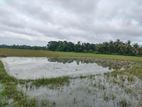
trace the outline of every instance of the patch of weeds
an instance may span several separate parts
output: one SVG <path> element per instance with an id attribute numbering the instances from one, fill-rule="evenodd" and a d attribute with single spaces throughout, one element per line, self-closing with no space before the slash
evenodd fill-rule
<path id="1" fill-rule="evenodd" d="M 134 76 L 128 76 L 127 78 L 128 82 L 134 82 L 135 80 Z"/>
<path id="2" fill-rule="evenodd" d="M 41 100 L 39 105 L 42 107 L 52 107 L 56 106 L 56 102 L 52 102 L 47 100 Z"/>
<path id="3" fill-rule="evenodd" d="M 109 101 L 109 96 L 105 93 L 107 92 L 104 92 L 103 97 L 104 101 L 107 101 L 105 102 Z"/>
<path id="4" fill-rule="evenodd" d="M 66 85 L 69 84 L 69 77 L 59 77 L 55 78 L 47 79 L 45 78 L 32 81 L 32 84 L 38 86 L 45 86 L 45 85 L 49 86 L 53 86 L 58 87 L 62 86 L 66 84 Z"/>
<path id="5" fill-rule="evenodd" d="M 98 88 L 102 90 L 105 90 L 106 88 L 104 85 L 100 84 L 99 84 Z"/>
<path id="6" fill-rule="evenodd" d="M 95 79 L 95 76 L 97 75 L 90 75 L 84 76 L 83 75 L 79 76 L 80 79 L 84 79 L 87 78 L 91 79 Z M 75 79 L 75 78 L 71 78 L 74 79 Z M 79 77 L 75 77 L 77 78 Z"/>
<path id="7" fill-rule="evenodd" d="M 130 104 L 125 100 L 127 99 L 121 99 L 119 102 L 119 106 L 122 107 L 130 107 Z"/>
<path id="8" fill-rule="evenodd" d="M 133 90 L 129 88 L 126 88 L 124 89 L 127 94 L 129 94 L 133 92 Z"/>
<path id="9" fill-rule="evenodd" d="M 102 84 L 100 83 L 94 83 L 93 86 L 99 89 L 104 90 L 107 88 Z"/>
<path id="10" fill-rule="evenodd" d="M 119 76 L 120 79 L 123 84 L 126 80 L 126 77 L 122 76 Z"/>
<path id="11" fill-rule="evenodd" d="M 4 96 L 0 96 L 0 107 L 6 107 L 8 104 L 7 100 Z"/>
<path id="12" fill-rule="evenodd" d="M 34 107 L 36 106 L 36 102 L 34 98 L 30 98 L 23 93 L 21 91 L 17 90 L 17 85 L 20 84 L 26 84 L 30 82 L 31 83 L 37 86 L 49 85 L 50 86 L 59 87 L 61 86 L 69 83 L 69 77 L 63 77 L 55 78 L 47 79 L 43 78 L 45 79 L 31 80 L 18 80 L 13 77 L 9 76 L 6 72 L 4 68 L 4 66 L 0 60 L 0 83 L 2 83 L 4 87 L 4 89 L 2 93 L 2 96 L 6 97 L 5 98 L 4 100 L 0 100 L 0 104 L 1 104 L 0 106 L 1 107 L 1 105 L 3 105 L 3 106 L 2 107 L 4 107 L 5 104 L 6 106 L 7 104 L 7 102 L 6 103 L 5 100 L 6 98 L 6 101 L 10 100 L 8 99 L 13 99 L 12 104 L 9 106 L 14 105 L 14 107 Z"/>
<path id="13" fill-rule="evenodd" d="M 84 76 L 82 75 L 78 78 L 83 79 L 88 77 L 86 76 Z"/>
<path id="14" fill-rule="evenodd" d="M 120 85 L 120 81 L 116 80 L 118 79 L 113 78 L 112 81 L 115 85 L 116 84 Z"/>
<path id="15" fill-rule="evenodd" d="M 142 97 L 141 100 L 139 102 L 140 107 L 142 107 Z"/>
<path id="16" fill-rule="evenodd" d="M 113 93 L 110 95 L 110 96 L 113 101 L 116 97 Z"/>
<path id="17" fill-rule="evenodd" d="M 4 89 L 2 85 L 0 83 L 0 107 L 5 107 L 7 104 L 8 106 L 8 104 L 7 100 L 5 96 L 3 96 L 3 91 Z"/>
<path id="18" fill-rule="evenodd" d="M 108 102 L 110 100 L 114 100 L 116 97 L 113 93 L 108 95 L 106 92 L 104 92 L 103 97 L 104 101 Z"/>
<path id="19" fill-rule="evenodd" d="M 17 84 L 21 81 L 16 80 L 15 78 L 11 77 L 5 72 L 4 65 L 3 66 L 2 62 L 0 62 L 0 83 L 3 85 L 4 89 L 1 94 L 2 94 L 7 101 L 11 99 L 12 99 L 14 100 L 10 103 L 13 103 L 10 105 L 14 105 L 14 107 L 35 107 L 35 100 L 33 99 L 28 98 L 28 97 L 21 92 L 19 91 L 17 91 Z M 2 107 L 7 106 L 7 103 L 3 103 L 5 104 L 1 103 L 3 104 Z M 4 100 L 3 102 L 5 102 Z"/>
<path id="20" fill-rule="evenodd" d="M 136 65 L 127 71 L 131 74 L 134 75 L 139 78 L 142 79 L 142 64 L 138 64 Z"/>

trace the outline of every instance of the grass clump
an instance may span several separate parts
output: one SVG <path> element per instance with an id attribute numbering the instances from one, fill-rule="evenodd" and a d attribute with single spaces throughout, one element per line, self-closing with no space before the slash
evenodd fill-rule
<path id="1" fill-rule="evenodd" d="M 4 88 L 1 93 L 1 94 L 3 97 L 3 99 L 9 101 L 7 100 L 11 100 L 11 103 L 13 103 L 9 105 L 14 105 L 14 107 L 35 107 L 35 101 L 34 99 L 30 99 L 25 95 L 21 92 L 19 91 L 17 91 L 17 85 L 19 82 L 19 81 L 12 77 L 8 76 L 8 75 L 5 71 L 4 66 L 1 61 L 0 64 L 0 82 L 3 86 Z M 0 102 L 1 106 L 2 107 L 3 107 L 7 106 L 7 102 L 3 101 L 2 102 L 1 104 Z"/>
<path id="2" fill-rule="evenodd" d="M 127 71 L 129 72 L 129 73 L 136 76 L 141 79 L 142 79 L 142 64 L 138 64 L 136 65 Z M 131 79 L 130 78 L 130 80 L 131 80 Z"/>
<path id="3" fill-rule="evenodd" d="M 127 99 L 123 99 L 119 101 L 119 103 L 120 107 L 130 107 L 130 104 L 125 100 Z"/>
<path id="4" fill-rule="evenodd" d="M 84 53 L 68 52 L 56 52 L 44 50 L 36 50 L 20 49 L 13 49 L 1 48 L 0 50 L 0 54 L 1 58 L 3 56 L 7 57 L 5 56 L 12 56 L 27 57 L 52 57 L 67 58 L 92 58 L 90 59 L 94 58 L 109 59 L 116 60 L 131 61 L 142 62 L 142 57 L 131 56 L 115 55 L 100 54 L 92 53 Z"/>
<path id="5" fill-rule="evenodd" d="M 112 93 L 113 94 L 108 94 L 105 92 L 104 91 L 103 97 L 104 101 L 108 102 L 108 101 L 113 100 L 117 97 Z"/>
<path id="6" fill-rule="evenodd" d="M 115 71 L 108 73 L 103 74 L 108 77 L 112 77 L 117 78 L 119 76 L 121 81 L 125 82 L 126 79 L 128 82 L 134 82 L 135 80 L 134 76 L 139 77 L 137 78 L 142 79 L 142 63 L 137 63 L 130 66 L 132 67 L 128 68 L 127 68 L 123 70 L 113 70 Z M 123 77 L 125 75 L 128 77 Z"/>
<path id="7" fill-rule="evenodd" d="M 69 83 L 69 77 L 62 77 L 47 79 L 46 78 L 35 80 L 17 80 L 16 78 L 9 76 L 6 72 L 4 68 L 4 66 L 0 60 L 0 82 L 3 86 L 3 90 L 1 91 L 0 92 L 0 107 L 7 107 L 9 105 L 15 107 L 36 107 L 36 100 L 34 98 L 30 98 L 27 96 L 22 92 L 18 90 L 17 89 L 17 85 L 20 84 L 24 84 L 31 83 L 36 86 L 42 86 L 44 85 L 57 86 L 55 87 L 59 86 L 64 85 Z M 48 103 L 45 105 L 49 105 L 49 103 Z M 10 105 L 9 103 L 10 101 Z"/>
<path id="8" fill-rule="evenodd" d="M 128 76 L 127 78 L 128 82 L 134 82 L 135 80 L 134 76 Z"/>
<path id="9" fill-rule="evenodd" d="M 0 83 L 0 107 L 8 105 L 8 102 L 5 96 L 3 96 L 3 91 L 4 89 L 2 85 Z"/>
<path id="10" fill-rule="evenodd" d="M 16 78 L 9 76 L 6 72 L 4 68 L 4 66 L 0 60 L 0 82 L 3 86 L 3 90 L 1 91 L 0 92 L 0 107 L 7 107 L 9 104 L 9 99 L 10 101 L 10 106 L 17 107 L 35 107 L 36 105 L 36 100 L 34 98 L 30 98 L 20 91 L 17 90 L 17 85 L 20 84 L 25 84 L 29 82 L 31 82 L 33 85 L 38 86 L 49 85 L 53 87 L 54 86 L 58 87 L 69 83 L 69 77 L 61 77 L 48 79 L 42 78 L 44 79 L 32 80 L 17 80 Z"/>
<path id="11" fill-rule="evenodd" d="M 65 76 L 67 77 L 60 77 L 48 79 L 44 78 L 43 79 L 33 80 L 32 83 L 33 85 L 40 86 L 48 85 L 56 86 L 58 86 L 56 87 L 64 85 L 69 83 L 69 77 Z"/>

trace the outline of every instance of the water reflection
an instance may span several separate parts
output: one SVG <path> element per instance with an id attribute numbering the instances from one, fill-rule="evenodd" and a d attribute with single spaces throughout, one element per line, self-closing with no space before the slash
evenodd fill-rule
<path id="1" fill-rule="evenodd" d="M 39 58 L 17 57 L 6 57 L 8 58 L 3 58 L 2 60 L 9 75 L 13 76 L 18 79 L 29 79 L 34 80 L 32 79 L 49 78 L 53 78 L 65 76 L 73 77 L 93 75 L 98 74 L 102 74 L 107 72 L 111 72 L 111 70 L 106 65 L 105 67 L 98 63 L 97 62 L 96 64 L 97 60 L 72 59 L 63 59 L 49 58 L 41 57 L 43 58 Z"/>
<path id="2" fill-rule="evenodd" d="M 110 69 L 116 69 L 116 70 L 124 68 L 124 69 L 127 68 L 131 67 L 131 66 L 133 63 L 132 62 L 124 61 L 111 60 L 105 59 L 86 59 L 88 58 L 81 59 L 77 59 L 73 58 L 75 59 L 71 58 L 69 59 L 67 58 L 49 58 L 48 61 L 50 62 L 54 62 L 63 63 L 63 64 L 76 62 L 77 65 L 82 64 L 88 64 L 95 63 L 99 65 L 100 66 L 104 67 L 108 67 Z"/>
<path id="3" fill-rule="evenodd" d="M 74 75 L 79 77 L 75 78 L 69 78 L 69 83 L 61 86 L 57 84 L 57 87 L 52 87 L 52 85 L 45 85 L 41 82 L 41 86 L 33 84 L 33 80 L 24 84 L 19 84 L 17 87 L 18 90 L 21 91 L 32 98 L 36 98 L 37 107 L 141 107 L 142 93 L 141 88 L 142 90 L 142 81 L 135 76 L 128 73 L 121 72 L 113 72 L 107 68 L 114 69 L 123 69 L 131 67 L 133 63 L 125 61 L 99 60 L 101 59 L 72 59 L 50 58 L 33 58 L 10 57 L 2 59 L 8 71 L 7 71 L 10 75 L 14 76 L 19 79 L 33 79 L 53 77 L 69 75 L 68 76 Z M 83 74 L 86 75 L 92 75 L 83 78 L 79 76 Z M 94 74 L 103 74 L 101 75 L 93 75 Z"/>
<path id="4" fill-rule="evenodd" d="M 63 87 L 50 88 L 47 86 L 43 86 L 37 87 L 33 85 L 29 85 L 27 86 L 23 85 L 19 85 L 17 89 L 21 90 L 28 95 L 35 98 L 38 104 L 38 106 L 36 107 L 43 107 L 43 100 L 45 105 L 44 107 L 49 107 L 49 103 L 51 107 L 140 107 L 141 97 L 142 97 L 140 93 L 141 93 L 140 89 L 142 88 L 142 81 L 134 77 L 132 81 L 129 80 L 127 75 L 117 75 L 117 77 L 111 76 L 113 75 L 108 76 L 108 75 L 103 76 L 101 75 L 97 75 L 99 76 L 94 76 L 81 79 L 82 78 L 71 79 L 69 85 L 61 86 Z"/>

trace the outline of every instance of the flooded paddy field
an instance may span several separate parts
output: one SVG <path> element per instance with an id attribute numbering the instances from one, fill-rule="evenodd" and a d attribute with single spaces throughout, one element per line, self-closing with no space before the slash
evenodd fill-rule
<path id="1" fill-rule="evenodd" d="M 53 78 L 65 76 L 83 76 L 96 74 L 100 74 L 111 71 L 106 66 L 105 68 L 95 63 L 87 63 L 75 60 L 61 60 L 63 61 L 56 59 L 58 60 L 53 59 L 43 58 L 28 58 L 8 57 L 10 58 L 6 58 L 2 59 L 2 60 L 9 75 L 13 76 L 18 79 L 32 79 L 49 78 Z"/>
<path id="2" fill-rule="evenodd" d="M 34 107 L 105 107 L 142 107 L 142 64 L 140 63 L 125 61 L 110 60 L 96 59 L 89 59 L 57 58 L 47 58 L 43 57 L 39 58 L 17 57 L 7 57 L 1 59 L 5 67 L 6 71 L 9 76 L 14 78 L 18 81 L 15 86 L 18 92 L 22 92 L 26 96 L 29 98 L 34 99 Z M 11 105 L 13 104 L 11 100 Z"/>

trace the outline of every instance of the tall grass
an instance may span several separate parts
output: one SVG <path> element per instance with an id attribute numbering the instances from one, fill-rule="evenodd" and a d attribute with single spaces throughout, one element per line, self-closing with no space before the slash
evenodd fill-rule
<path id="1" fill-rule="evenodd" d="M 17 86 L 18 84 L 22 84 L 30 82 L 34 85 L 37 86 L 46 85 L 55 86 L 59 86 L 69 83 L 69 77 L 63 77 L 47 79 L 30 80 L 18 80 L 13 77 L 9 76 L 6 72 L 4 68 L 4 66 L 0 60 L 0 82 L 3 86 L 4 87 L 2 91 L 1 93 L 0 91 L 0 107 L 7 107 L 8 103 L 6 103 L 10 100 L 12 101 L 10 105 L 14 105 L 14 107 L 34 107 L 36 106 L 36 102 L 34 98 L 30 98 L 20 91 L 17 90 Z M 3 98 L 3 99 L 1 98 L 2 96 Z"/>
<path id="2" fill-rule="evenodd" d="M 2 94 L 7 100 L 11 100 L 12 101 L 11 103 L 13 104 L 10 104 L 15 106 L 13 107 L 35 107 L 35 103 L 34 99 L 30 99 L 21 92 L 19 91 L 17 91 L 17 84 L 20 82 L 14 78 L 7 75 L 7 73 L 6 73 L 3 65 L 1 61 L 0 63 L 0 83 L 3 85 L 4 89 L 2 92 Z M 6 106 L 7 105 L 3 104 L 2 107 Z"/>
<path id="3" fill-rule="evenodd" d="M 34 50 L 18 49 L 12 49 L 0 48 L 0 54 L 1 58 L 3 56 L 12 56 L 27 57 L 53 57 L 68 58 L 100 58 L 107 59 L 122 60 L 135 61 L 142 62 L 142 57 L 130 56 L 114 55 L 99 54 L 91 53 L 83 53 L 67 52 L 57 52 L 42 50 Z"/>

